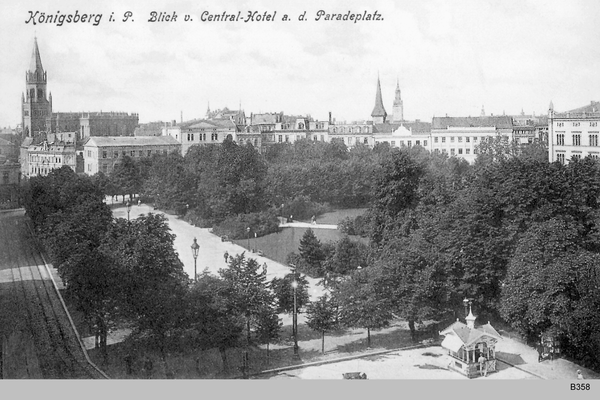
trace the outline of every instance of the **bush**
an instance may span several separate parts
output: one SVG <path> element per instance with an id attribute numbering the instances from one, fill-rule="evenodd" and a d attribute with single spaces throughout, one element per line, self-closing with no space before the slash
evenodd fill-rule
<path id="1" fill-rule="evenodd" d="M 368 218 L 364 216 L 358 216 L 354 218 L 348 217 L 344 218 L 338 225 L 338 229 L 343 233 L 347 235 L 358 235 L 362 237 L 369 237 L 369 227 Z"/>
<path id="2" fill-rule="evenodd" d="M 213 226 L 212 222 L 206 219 L 202 218 L 195 208 L 187 212 L 183 219 L 190 224 L 201 228 L 209 228 Z"/>
<path id="3" fill-rule="evenodd" d="M 327 204 L 318 203 L 310 201 L 309 196 L 298 196 L 291 201 L 285 205 L 284 209 L 285 213 L 284 217 L 288 218 L 291 214 L 295 220 L 305 220 L 310 219 L 313 215 L 316 216 L 320 215 L 331 210 L 331 207 Z"/>
<path id="4" fill-rule="evenodd" d="M 227 236 L 233 240 L 246 238 L 248 234 L 247 229 L 249 227 L 251 236 L 262 236 L 280 231 L 277 210 L 273 208 L 266 211 L 256 213 L 242 214 L 229 217 L 219 224 L 213 227 L 213 233 L 219 236 Z"/>

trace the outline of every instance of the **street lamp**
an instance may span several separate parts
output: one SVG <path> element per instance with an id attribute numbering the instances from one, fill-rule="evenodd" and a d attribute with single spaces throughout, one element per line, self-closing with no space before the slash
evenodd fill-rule
<path id="1" fill-rule="evenodd" d="M 126 204 L 127 209 L 128 221 L 130 220 L 130 216 L 131 204 L 129 200 L 128 201 Z"/>
<path id="2" fill-rule="evenodd" d="M 197 243 L 197 239 L 195 237 L 192 245 L 191 246 L 192 251 L 194 260 L 194 279 L 197 283 L 197 260 L 199 248 L 200 247 Z"/>
<path id="3" fill-rule="evenodd" d="M 284 223 L 285 223 L 284 216 L 284 205 L 282 202 L 281 207 L 281 220 L 282 218 L 281 222 Z"/>
<path id="4" fill-rule="evenodd" d="M 247 249 L 250 250 L 249 241 L 250 227 L 247 227 Z"/>
<path id="5" fill-rule="evenodd" d="M 297 293 L 298 283 L 296 279 L 296 266 L 292 264 L 289 265 L 293 268 L 294 280 L 292 283 L 293 293 L 294 306 L 293 311 L 293 335 L 294 339 L 293 356 L 294 359 L 299 359 L 299 354 L 298 350 L 299 350 L 297 334 Z"/>

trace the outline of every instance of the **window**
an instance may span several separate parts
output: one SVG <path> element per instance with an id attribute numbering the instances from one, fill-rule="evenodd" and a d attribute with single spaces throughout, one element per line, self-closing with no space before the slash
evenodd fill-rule
<path id="1" fill-rule="evenodd" d="M 442 139 L 442 143 L 445 143 L 445 139 L 447 138 L 443 137 L 440 139 Z"/>
<path id="2" fill-rule="evenodd" d="M 147 156 L 151 156 L 152 150 L 147 150 Z"/>
<path id="3" fill-rule="evenodd" d="M 447 150 L 446 149 L 442 149 L 442 153 L 445 154 L 447 153 Z"/>
<path id="4" fill-rule="evenodd" d="M 453 147 L 450 151 L 451 156 L 454 156 L 455 154 L 455 150 Z"/>
<path id="5" fill-rule="evenodd" d="M 465 142 L 468 143 L 470 142 L 470 137 L 465 137 Z"/>
<path id="6" fill-rule="evenodd" d="M 557 161 L 561 163 L 562 164 L 566 163 L 565 162 L 565 154 L 563 153 L 558 153 L 557 156 Z"/>
<path id="7" fill-rule="evenodd" d="M 473 140 L 475 142 L 477 142 L 478 138 L 479 137 L 474 137 Z"/>
<path id="8" fill-rule="evenodd" d="M 415 141 L 415 145 L 420 146 L 420 140 L 416 140 L 418 141 Z"/>
<path id="9" fill-rule="evenodd" d="M 212 133 L 211 136 L 211 140 L 214 141 L 218 141 L 218 134 L 216 133 Z"/>
<path id="10" fill-rule="evenodd" d="M 91 150 L 88 150 L 87 153 L 87 157 L 91 158 Z"/>
<path id="11" fill-rule="evenodd" d="M 423 146 L 425 146 L 426 147 L 428 143 L 427 144 L 427 140 L 424 140 L 424 142 Z"/>
<path id="12" fill-rule="evenodd" d="M 573 122 L 573 125 L 571 126 L 575 127 L 579 127 L 580 126 L 580 122 Z"/>
<path id="13" fill-rule="evenodd" d="M 455 138 L 454 137 L 450 137 L 450 142 L 454 142 Z"/>
<path id="14" fill-rule="evenodd" d="M 363 142 L 365 143 L 363 144 L 368 144 L 368 139 L 369 138 L 365 137 Z"/>
<path id="15" fill-rule="evenodd" d="M 463 149 L 461 148 L 458 149 L 458 154 L 461 155 L 463 154 Z"/>
<path id="16" fill-rule="evenodd" d="M 465 154 L 468 155 L 470 154 L 470 149 L 468 148 L 466 149 L 465 150 Z"/>
<path id="17" fill-rule="evenodd" d="M 590 122 L 590 127 L 597 127 L 597 122 Z"/>
<path id="18" fill-rule="evenodd" d="M 557 145 L 564 145 L 564 134 L 557 134 Z"/>
<path id="19" fill-rule="evenodd" d="M 458 137 L 458 142 L 461 143 L 462 141 L 462 137 Z"/>
<path id="20" fill-rule="evenodd" d="M 410 139 L 408 142 L 408 147 L 412 147 L 412 142 Z"/>
<path id="21" fill-rule="evenodd" d="M 436 137 L 434 139 L 434 143 L 438 143 L 438 139 L 440 138 Z"/>
<path id="22" fill-rule="evenodd" d="M 574 134 L 573 137 L 573 145 L 576 146 L 580 146 L 581 139 L 581 135 L 579 134 Z"/>
<path id="23" fill-rule="evenodd" d="M 283 139 L 283 135 L 278 135 L 278 142 L 281 143 L 282 143 Z"/>
<path id="24" fill-rule="evenodd" d="M 289 135 L 285 135 L 285 142 L 289 142 Z"/>
<path id="25" fill-rule="evenodd" d="M 574 154 L 572 157 L 573 159 L 580 160 L 581 158 L 581 154 Z"/>
<path id="26" fill-rule="evenodd" d="M 589 145 L 592 146 L 598 146 L 598 135 L 589 135 Z"/>
<path id="27" fill-rule="evenodd" d="M 118 158 L 119 156 L 119 155 L 118 151 L 114 151 L 113 154 L 113 158 Z"/>
<path id="28" fill-rule="evenodd" d="M 395 141 L 391 141 L 391 146 L 394 147 L 395 147 L 396 143 Z M 403 141 L 400 141 L 401 145 Z"/>
<path id="29" fill-rule="evenodd" d="M 133 157 L 135 157 L 135 151 L 133 150 L 130 151 L 130 156 Z"/>
<path id="30" fill-rule="evenodd" d="M 478 148 L 475 148 L 473 152 L 474 154 L 478 154 Z"/>

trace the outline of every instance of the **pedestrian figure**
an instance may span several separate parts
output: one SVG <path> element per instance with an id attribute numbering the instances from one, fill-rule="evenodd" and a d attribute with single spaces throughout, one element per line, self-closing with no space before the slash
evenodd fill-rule
<path id="1" fill-rule="evenodd" d="M 138 206 L 141 206 L 141 199 L 138 199 Z"/>
<path id="2" fill-rule="evenodd" d="M 311 218 L 311 224 L 316 225 L 316 217 L 314 214 Z"/>
<path id="3" fill-rule="evenodd" d="M 584 380 L 584 378 L 582 374 L 581 370 L 577 370 L 577 379 L 580 380 Z"/>
<path id="4" fill-rule="evenodd" d="M 487 370 L 485 367 L 486 359 L 482 353 L 478 359 L 478 361 L 480 365 L 480 376 L 486 376 L 487 374 Z M 484 368 L 486 369 L 484 371 Z"/>
<path id="5" fill-rule="evenodd" d="M 129 353 L 125 355 L 124 359 L 126 366 L 126 374 L 128 375 L 132 375 L 133 371 L 132 364 L 132 357 Z"/>
<path id="6" fill-rule="evenodd" d="M 543 359 L 543 350 L 544 350 L 542 345 L 540 344 L 539 343 L 537 347 L 538 357 L 538 362 L 541 362 Z"/>
<path id="7" fill-rule="evenodd" d="M 227 251 L 224 253 L 224 257 L 226 264 L 228 261 L 229 255 Z"/>
<path id="8" fill-rule="evenodd" d="M 146 359 L 144 363 L 144 368 L 146 376 L 146 378 L 150 378 L 152 374 L 153 364 L 152 360 L 148 357 L 146 357 Z"/>

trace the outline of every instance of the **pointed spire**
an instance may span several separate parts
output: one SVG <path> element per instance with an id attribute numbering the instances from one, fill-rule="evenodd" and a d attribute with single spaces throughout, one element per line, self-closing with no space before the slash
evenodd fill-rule
<path id="1" fill-rule="evenodd" d="M 377 86 L 375 104 L 375 106 L 371 114 L 374 119 L 376 118 L 379 120 L 375 123 L 381 123 L 385 122 L 387 115 L 383 105 L 381 90 L 380 80 L 378 75 Z"/>
<path id="2" fill-rule="evenodd" d="M 466 318 L 467 326 L 472 329 L 474 329 L 474 323 L 476 319 L 476 318 L 472 313 L 472 309 L 470 303 L 469 305 L 469 313 Z"/>
<path id="3" fill-rule="evenodd" d="M 38 69 L 43 75 L 43 68 L 40 55 L 37 41 L 37 37 L 35 37 L 34 40 L 34 44 L 29 70 L 31 72 L 36 72 Z"/>
<path id="4" fill-rule="evenodd" d="M 554 110 L 553 102 L 551 101 L 550 100 L 549 109 L 550 110 Z"/>

